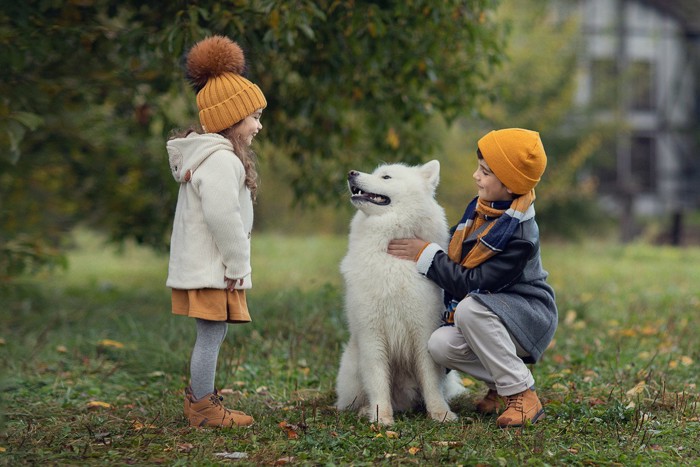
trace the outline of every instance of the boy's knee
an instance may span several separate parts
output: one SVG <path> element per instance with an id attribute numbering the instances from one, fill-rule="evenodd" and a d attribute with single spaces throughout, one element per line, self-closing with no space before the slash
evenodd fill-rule
<path id="1" fill-rule="evenodd" d="M 433 332 L 428 341 L 428 351 L 431 356 L 435 362 L 439 364 L 443 364 L 446 360 L 446 355 L 448 346 L 446 341 L 439 331 L 444 328 L 440 328 Z"/>
<path id="2" fill-rule="evenodd" d="M 473 319 L 474 314 L 475 310 L 481 307 L 481 304 L 475 299 L 471 297 L 465 297 L 457 306 L 455 310 L 454 319 L 455 323 L 458 327 L 462 328 L 462 326 L 468 326 Z"/>

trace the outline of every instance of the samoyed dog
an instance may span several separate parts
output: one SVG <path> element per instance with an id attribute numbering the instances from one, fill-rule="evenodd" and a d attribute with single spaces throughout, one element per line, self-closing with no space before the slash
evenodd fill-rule
<path id="1" fill-rule="evenodd" d="M 458 418 L 449 408 L 448 399 L 464 391 L 455 371 L 448 373 L 434 362 L 428 352 L 427 343 L 432 332 L 439 327 L 443 307 L 441 290 L 418 272 L 414 263 L 396 258 L 386 253 L 390 239 L 417 237 L 447 247 L 449 234 L 444 211 L 434 198 L 439 179 L 440 162 L 433 160 L 421 166 L 413 167 L 401 164 L 381 165 L 371 174 L 351 170 L 347 176 L 352 203 L 358 210 L 351 223 L 348 250 L 340 266 L 346 287 L 345 308 L 350 337 L 342 355 L 337 381 L 337 409 L 355 409 L 373 421 L 387 426 L 394 423 L 394 411 L 407 411 L 424 407 L 431 418 L 442 421 Z"/>

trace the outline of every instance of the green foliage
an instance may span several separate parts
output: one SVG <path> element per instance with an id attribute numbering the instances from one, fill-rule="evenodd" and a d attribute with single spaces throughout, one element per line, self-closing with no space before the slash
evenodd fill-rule
<path id="1" fill-rule="evenodd" d="M 248 294 L 253 323 L 230 327 L 220 357 L 216 384 L 227 391 L 225 404 L 252 413 L 257 422 L 251 429 L 201 430 L 186 427 L 182 414 L 182 394 L 195 330 L 192 321 L 169 314 L 169 291 L 163 286 L 166 258 L 128 243 L 120 254 L 104 247 L 103 240 L 80 232 L 68 260 L 75 267 L 20 280 L 20 286 L 3 291 L 0 318 L 4 324 L 0 337 L 0 394 L 4 407 L 0 443 L 2 465 L 42 464 L 57 465 L 211 465 L 227 463 L 218 453 L 246 453 L 241 465 L 270 465 L 283 462 L 306 465 L 478 465 L 697 465 L 700 407 L 696 368 L 700 353 L 695 322 L 699 309 L 700 250 L 584 242 L 574 245 L 544 244 L 543 259 L 557 293 L 561 317 L 554 343 L 533 370 L 547 414 L 541 423 L 518 430 L 498 430 L 494 418 L 475 414 L 474 405 L 486 388 L 469 380 L 469 393 L 452 403 L 461 421 L 442 425 L 418 413 L 400 414 L 393 428 L 377 428 L 352 413 L 334 411 L 334 383 L 343 342 L 347 339 L 337 262 L 344 252 L 344 238 L 257 235 L 254 242 L 255 288 Z M 303 263 L 300 274 L 290 274 Z M 99 401 L 110 406 L 88 406 Z"/>
<path id="2" fill-rule="evenodd" d="M 0 239 L 8 241 L 21 234 L 57 247 L 63 234 L 79 223 L 102 229 L 118 242 L 129 238 L 162 248 L 167 245 L 176 189 L 167 169 L 164 144 L 170 129 L 188 126 L 197 119 L 193 93 L 184 80 L 180 60 L 193 43 L 209 34 L 225 34 L 240 42 L 246 51 L 250 78 L 261 86 L 269 101 L 265 119 L 266 150 L 289 157 L 295 170 L 286 175 L 295 195 L 308 201 L 332 199 L 349 165 L 359 160 L 417 160 L 437 142 L 425 135 L 426 122 L 436 113 L 452 118 L 472 108 L 486 74 L 498 62 L 503 41 L 502 31 L 491 15 L 495 0 L 421 1 L 388 3 L 361 1 L 341 2 L 325 0 L 292 2 L 273 0 L 144 3 L 139 1 L 88 0 L 64 1 L 9 2 L 0 12 L 0 66 L 3 70 L 0 92 L 0 156 Z"/>

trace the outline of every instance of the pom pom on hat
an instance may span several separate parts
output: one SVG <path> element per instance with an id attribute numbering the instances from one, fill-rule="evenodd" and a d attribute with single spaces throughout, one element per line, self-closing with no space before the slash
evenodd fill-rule
<path id="1" fill-rule="evenodd" d="M 197 93 L 207 84 L 209 79 L 219 76 L 226 72 L 241 75 L 245 72 L 245 56 L 239 45 L 226 37 L 220 36 L 213 36 L 199 42 L 193 46 L 187 56 L 186 68 L 187 78 L 191 83 Z"/>
<path id="2" fill-rule="evenodd" d="M 186 59 L 186 76 L 197 93 L 196 97 L 201 125 L 206 132 L 218 132 L 230 127 L 258 110 L 267 107 L 266 99 L 258 86 L 243 77 L 246 63 L 244 53 L 238 44 L 223 36 L 213 36 L 202 40 L 191 48 Z"/>
<path id="3" fill-rule="evenodd" d="M 478 141 L 478 147 L 490 169 L 506 187 L 515 194 L 521 195 L 530 191 L 536 186 L 545 170 L 547 161 L 546 154 L 538 132 L 519 128 L 511 128 L 491 131 Z"/>

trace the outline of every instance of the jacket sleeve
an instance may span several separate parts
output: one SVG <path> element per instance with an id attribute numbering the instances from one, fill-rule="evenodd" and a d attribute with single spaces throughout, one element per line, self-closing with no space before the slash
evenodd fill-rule
<path id="1" fill-rule="evenodd" d="M 204 217 L 212 235 L 217 248 L 221 254 L 226 269 L 225 276 L 232 279 L 243 279 L 251 273 L 250 258 L 250 244 L 241 215 L 239 194 L 244 183 L 244 169 L 240 161 L 234 154 L 224 151 L 218 151 L 211 155 L 197 170 L 199 177 L 198 183 Z"/>
<path id="2" fill-rule="evenodd" d="M 435 251 L 430 266 L 424 275 L 430 279 L 456 299 L 461 300 L 469 293 L 478 291 L 482 293 L 496 293 L 514 283 L 521 275 L 535 248 L 532 242 L 518 238 L 511 240 L 503 251 L 490 258 L 475 268 L 467 268 L 451 260 L 445 252 L 441 250 Z"/>

